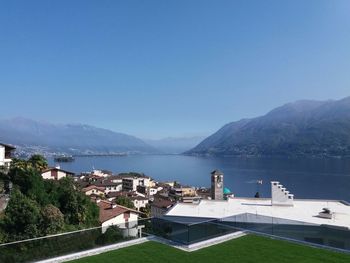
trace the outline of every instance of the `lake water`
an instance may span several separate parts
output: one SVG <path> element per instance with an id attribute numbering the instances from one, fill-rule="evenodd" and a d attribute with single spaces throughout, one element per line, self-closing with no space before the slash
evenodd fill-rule
<path id="1" fill-rule="evenodd" d="M 289 159 L 261 158 L 199 157 L 175 155 L 132 155 L 120 157 L 76 157 L 75 161 L 71 163 L 62 163 L 61 168 L 77 173 L 91 171 L 93 168 L 110 170 L 115 173 L 126 172 L 130 171 L 144 173 L 152 177 L 158 181 L 176 181 L 189 185 L 210 187 L 210 172 L 215 169 L 220 169 L 224 174 L 224 185 L 230 189 L 236 196 L 253 197 L 257 190 L 256 180 L 263 180 L 263 184 L 259 190 L 263 197 L 270 197 L 270 181 L 275 180 L 280 182 L 297 198 L 311 198 L 338 199 L 350 201 L 350 159 Z M 53 165 L 53 161 L 49 160 L 49 164 Z"/>

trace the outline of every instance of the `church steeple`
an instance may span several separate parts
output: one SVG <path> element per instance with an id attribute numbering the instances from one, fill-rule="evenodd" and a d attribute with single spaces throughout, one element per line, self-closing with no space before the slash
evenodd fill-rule
<path id="1" fill-rule="evenodd" d="M 211 174 L 211 198 L 214 200 L 223 200 L 223 173 L 220 171 L 216 169 Z"/>

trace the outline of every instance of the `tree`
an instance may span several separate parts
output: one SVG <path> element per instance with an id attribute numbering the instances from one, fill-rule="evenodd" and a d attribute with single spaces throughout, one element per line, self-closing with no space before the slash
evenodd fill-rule
<path id="1" fill-rule="evenodd" d="M 37 155 L 31 157 L 28 161 L 16 159 L 8 174 L 2 174 L 1 178 L 3 178 L 13 183 L 14 190 L 10 197 L 10 201 L 6 209 L 3 220 L 0 219 L 0 239 L 11 241 L 57 233 L 67 229 L 74 230 L 78 228 L 96 226 L 99 224 L 99 210 L 96 204 L 92 202 L 83 192 L 77 191 L 72 178 L 63 178 L 57 181 L 51 180 L 44 180 L 41 175 L 41 171 L 47 164 L 46 160 L 42 157 Z"/>
<path id="2" fill-rule="evenodd" d="M 18 187 L 21 192 L 25 195 L 36 201 L 42 205 L 47 205 L 49 201 L 47 193 L 45 187 L 44 181 L 39 172 L 28 165 L 25 169 L 23 169 L 16 167 L 11 168 L 8 174 L 9 178 L 13 185 Z"/>
<path id="3" fill-rule="evenodd" d="M 134 203 L 133 203 L 131 199 L 125 196 L 121 196 L 117 197 L 115 201 L 116 201 L 117 204 L 123 206 L 133 209 L 135 209 Z"/>
<path id="4" fill-rule="evenodd" d="M 146 218 L 152 217 L 151 216 L 151 208 L 150 204 L 147 204 L 146 207 L 144 207 L 140 208 L 140 212 L 144 213 L 140 216 Z"/>
<path id="5" fill-rule="evenodd" d="M 2 228 L 2 226 L 0 226 L 0 244 L 3 243 L 5 243 L 7 239 L 7 237 L 5 233 Z"/>
<path id="6" fill-rule="evenodd" d="M 20 159 L 16 158 L 13 159 L 11 164 L 11 168 L 16 168 L 22 170 L 26 170 L 30 168 L 31 168 L 39 172 L 43 171 L 45 169 L 48 167 L 48 163 L 46 159 L 43 156 L 36 154 L 34 155 L 33 155 L 27 160 Z"/>
<path id="7" fill-rule="evenodd" d="M 3 222 L 3 229 L 8 235 L 7 241 L 11 241 L 25 239 L 40 236 L 40 227 L 39 227 L 41 220 L 40 206 L 33 200 L 30 199 L 24 195 L 16 189 L 12 193 L 9 203 L 5 211 Z"/>
<path id="8" fill-rule="evenodd" d="M 112 225 L 114 226 L 109 226 L 104 234 L 103 234 L 97 239 L 96 243 L 100 245 L 104 245 L 114 243 L 119 240 L 123 239 L 123 236 L 121 231 L 118 226 L 116 226 Z"/>
<path id="9" fill-rule="evenodd" d="M 58 200 L 60 209 L 64 215 L 65 221 L 67 224 L 76 225 L 94 226 L 98 224 L 98 220 L 99 212 L 97 205 L 90 200 L 86 195 L 79 191 L 75 189 L 73 180 L 70 178 L 63 178 L 59 181 L 59 185 L 57 190 L 59 195 Z"/>
<path id="10" fill-rule="evenodd" d="M 41 231 L 41 233 L 45 235 L 54 234 L 60 232 L 64 227 L 64 216 L 60 210 L 56 207 L 50 204 L 46 206 L 41 210 L 42 221 L 40 225 Z"/>
<path id="11" fill-rule="evenodd" d="M 28 162 L 31 166 L 34 169 L 40 172 L 47 168 L 48 166 L 47 160 L 42 156 L 40 155 L 33 155 L 29 158 Z"/>
<path id="12" fill-rule="evenodd" d="M 28 168 L 28 162 L 26 160 L 15 158 L 13 158 L 11 164 L 11 169 L 18 169 L 23 170 Z"/>

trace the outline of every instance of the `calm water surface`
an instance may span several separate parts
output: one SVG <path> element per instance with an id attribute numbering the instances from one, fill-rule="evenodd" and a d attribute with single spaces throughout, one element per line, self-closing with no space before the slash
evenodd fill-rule
<path id="1" fill-rule="evenodd" d="M 175 181 L 195 186 L 210 186 L 210 172 L 215 169 L 220 169 L 224 174 L 224 184 L 237 196 L 252 197 L 257 190 L 256 180 L 263 180 L 263 185 L 259 187 L 263 197 L 270 197 L 270 181 L 275 180 L 279 181 L 297 198 L 313 198 L 340 199 L 350 201 L 350 159 L 329 159 L 325 160 L 317 159 L 287 159 L 265 158 L 198 157 L 174 155 L 133 155 L 135 156 L 115 157 L 77 157 L 73 163 L 62 163 L 60 167 L 77 173 L 91 171 L 93 167 L 96 169 L 104 169 L 112 171 L 115 173 L 132 171 L 143 173 L 152 177 L 158 181 Z M 49 164 L 53 164 L 52 159 Z"/>

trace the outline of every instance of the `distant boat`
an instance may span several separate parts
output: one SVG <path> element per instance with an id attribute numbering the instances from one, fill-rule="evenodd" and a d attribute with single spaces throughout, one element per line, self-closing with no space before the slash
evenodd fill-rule
<path id="1" fill-rule="evenodd" d="M 54 156 L 54 161 L 57 162 L 73 162 L 75 160 L 73 156 L 56 156 L 55 158 Z"/>

